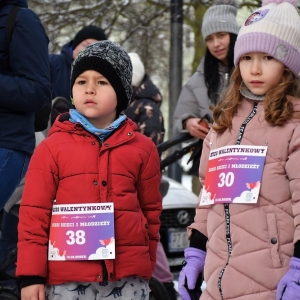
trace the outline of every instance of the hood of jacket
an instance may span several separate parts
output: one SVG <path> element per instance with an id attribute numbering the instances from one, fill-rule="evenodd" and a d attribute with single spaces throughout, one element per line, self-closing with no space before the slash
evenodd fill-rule
<path id="1" fill-rule="evenodd" d="M 133 94 L 132 98 L 135 100 L 142 99 L 150 99 L 156 103 L 159 107 L 161 105 L 163 98 L 157 86 L 155 85 L 154 84 L 150 78 L 150 76 L 146 74 L 141 85 L 133 90 Z"/>

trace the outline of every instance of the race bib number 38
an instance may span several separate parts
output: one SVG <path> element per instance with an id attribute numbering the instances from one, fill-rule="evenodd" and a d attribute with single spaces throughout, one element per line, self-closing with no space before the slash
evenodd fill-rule
<path id="1" fill-rule="evenodd" d="M 267 150 L 267 146 L 249 146 L 233 145 L 212 150 L 210 153 L 205 179 L 200 201 L 200 205 L 206 205 L 222 203 L 256 203 L 258 198 L 266 154 Z"/>
<path id="2" fill-rule="evenodd" d="M 48 260 L 84 260 L 115 259 L 114 214 L 114 208 L 113 203 L 90 203 L 86 204 L 60 205 L 53 205 L 50 228 L 48 254 Z"/>

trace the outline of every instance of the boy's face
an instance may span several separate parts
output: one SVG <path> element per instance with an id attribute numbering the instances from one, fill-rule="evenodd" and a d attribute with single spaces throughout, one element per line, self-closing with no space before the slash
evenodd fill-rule
<path id="1" fill-rule="evenodd" d="M 115 120 L 116 116 L 117 97 L 114 89 L 106 78 L 98 72 L 93 70 L 87 70 L 79 75 L 76 79 L 72 88 L 74 104 L 77 110 L 83 115 L 96 127 L 100 129 L 108 126 Z"/>

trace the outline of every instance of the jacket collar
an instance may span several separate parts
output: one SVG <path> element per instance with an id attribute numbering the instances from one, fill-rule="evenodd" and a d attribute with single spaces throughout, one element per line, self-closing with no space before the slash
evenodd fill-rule
<path id="1" fill-rule="evenodd" d="M 52 126 L 49 131 L 48 136 L 60 132 L 67 132 L 70 134 L 78 135 L 88 137 L 93 139 L 97 139 L 99 141 L 98 137 L 94 135 L 85 129 L 81 124 L 77 123 L 73 123 L 69 121 L 70 115 L 68 112 L 62 114 L 57 118 Z M 128 141 L 133 138 L 137 134 L 139 134 L 137 125 L 130 119 L 126 118 L 126 119 L 118 128 L 114 133 L 105 140 L 104 144 L 107 149 L 119 145 Z"/>
<path id="2" fill-rule="evenodd" d="M 86 130 L 95 135 L 103 142 L 122 124 L 126 118 L 126 116 L 125 115 L 121 115 L 113 122 L 108 126 L 105 128 L 100 129 L 95 127 L 86 117 L 81 114 L 75 109 L 70 109 L 69 114 L 70 112 L 70 118 L 69 120 L 73 123 L 78 123 L 82 125 Z"/>

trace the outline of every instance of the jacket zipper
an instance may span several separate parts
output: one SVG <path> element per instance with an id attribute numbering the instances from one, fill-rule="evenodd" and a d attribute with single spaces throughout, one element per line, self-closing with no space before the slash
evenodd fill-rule
<path id="1" fill-rule="evenodd" d="M 224 300 L 223 292 L 222 287 L 222 280 L 225 270 L 229 263 L 230 258 L 232 253 L 232 244 L 230 228 L 230 216 L 229 205 L 227 202 L 225 205 L 224 203 L 225 221 L 226 239 L 228 250 L 228 256 L 227 261 L 225 265 L 219 274 L 218 281 L 218 287 L 220 295 L 222 300 Z M 245 129 L 246 126 L 254 116 L 256 113 L 258 104 L 259 103 L 255 102 L 252 110 L 248 117 L 246 119 L 241 126 L 239 131 L 238 136 L 236 143 L 236 145 L 240 145 Z"/>
<path id="2" fill-rule="evenodd" d="M 108 282 L 108 273 L 107 268 L 105 262 L 105 260 L 101 260 L 102 268 L 103 282 Z M 98 137 L 96 137 L 99 143 L 100 147 L 99 152 L 99 157 L 100 155 L 100 154 L 103 143 Z"/>
<path id="3" fill-rule="evenodd" d="M 104 260 L 101 260 L 102 265 L 103 277 L 103 282 L 108 282 L 108 273 L 105 262 Z"/>

